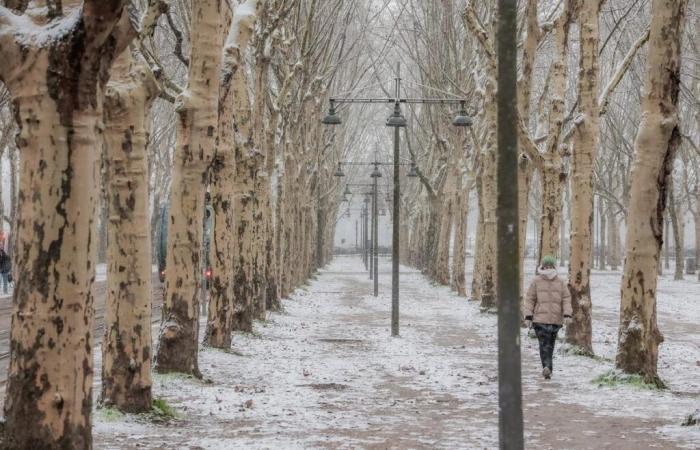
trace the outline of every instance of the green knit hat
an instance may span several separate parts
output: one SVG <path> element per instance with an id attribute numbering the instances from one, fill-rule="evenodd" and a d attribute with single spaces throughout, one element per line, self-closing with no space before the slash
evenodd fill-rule
<path id="1" fill-rule="evenodd" d="M 552 267 L 556 267 L 556 258 L 550 255 L 549 255 L 542 257 L 541 266 L 544 267 L 550 266 Z"/>

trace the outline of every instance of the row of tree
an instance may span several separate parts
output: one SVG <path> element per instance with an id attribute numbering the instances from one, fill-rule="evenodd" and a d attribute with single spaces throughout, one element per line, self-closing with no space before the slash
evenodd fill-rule
<path id="1" fill-rule="evenodd" d="M 650 382 L 661 383 L 656 373 L 657 350 L 662 338 L 656 324 L 656 287 L 662 244 L 669 234 L 663 223 L 670 222 L 675 242 L 676 278 L 683 278 L 683 224 L 688 216 L 695 218 L 696 257 L 700 256 L 700 199 L 699 104 L 700 43 L 697 32 L 700 1 L 633 1 L 528 0 L 520 2 L 518 106 L 519 113 L 520 265 L 522 285 L 529 216 L 535 216 L 533 227 L 538 231 L 536 255 L 568 256 L 568 278 L 574 306 L 574 323 L 567 328 L 567 340 L 592 356 L 592 337 L 590 272 L 594 264 L 594 206 L 598 204 L 598 256 L 605 267 L 605 242 L 609 243 L 610 266 L 619 266 L 618 254 L 625 254 L 617 367 L 643 376 Z M 486 309 L 496 308 L 496 220 L 496 57 L 494 39 L 497 16 L 494 2 L 405 1 L 394 18 L 399 24 L 397 42 L 415 69 L 417 87 L 427 96 L 434 85 L 469 100 L 476 118 L 475 126 L 465 134 L 451 127 L 445 110 L 417 109 L 404 137 L 412 157 L 420 168 L 420 181 L 403 200 L 403 262 L 419 268 L 437 283 L 449 285 L 461 295 L 467 296 L 464 259 L 469 211 L 478 210 L 474 273 L 468 295 Z"/>
<path id="2" fill-rule="evenodd" d="M 0 70 L 0 148 L 18 159 L 11 189 L 15 287 L 13 302 L 10 366 L 4 402 L 6 448 L 90 448 L 95 317 L 94 279 L 99 242 L 106 240 L 107 287 L 102 344 L 102 403 L 131 413 L 152 408 L 152 370 L 200 375 L 198 355 L 201 301 L 208 303 L 203 342 L 215 348 L 230 348 L 232 331 L 252 331 L 253 322 L 282 307 L 280 301 L 330 258 L 338 185 L 331 172 L 339 160 L 349 157 L 362 115 L 332 135 L 317 123 L 326 105 L 329 90 L 351 90 L 369 67 L 359 45 L 375 15 L 366 5 L 347 0 L 224 0 L 6 1 L 0 2 L 0 55 L 6 63 Z M 152 348 L 153 240 L 168 239 L 161 329 Z M 210 196 L 213 215 L 209 253 L 210 268 L 203 266 L 205 195 Z M 203 270 L 211 270 L 208 296 L 204 295 Z M 167 239 L 159 225 L 167 222 Z"/>

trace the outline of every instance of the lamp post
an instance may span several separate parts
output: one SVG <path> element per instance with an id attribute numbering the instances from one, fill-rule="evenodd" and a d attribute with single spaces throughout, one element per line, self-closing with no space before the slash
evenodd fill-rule
<path id="1" fill-rule="evenodd" d="M 363 193 L 367 196 L 365 199 L 365 205 L 367 205 L 369 196 L 371 195 L 372 209 L 372 219 L 369 226 L 369 232 L 371 236 L 370 240 L 369 267 L 370 279 L 373 280 L 373 293 L 376 298 L 378 295 L 378 225 L 379 217 L 378 200 L 379 202 L 378 191 L 379 186 L 378 179 L 382 176 L 378 168 L 379 163 L 377 163 L 374 170 L 371 175 L 374 181 L 370 184 L 362 183 L 347 184 L 343 196 L 352 194 L 349 189 L 350 186 L 365 187 L 371 187 L 373 191 Z"/>
<path id="2" fill-rule="evenodd" d="M 499 0 L 498 5 L 499 20 L 497 34 L 498 75 L 497 96 L 497 127 L 498 131 L 497 156 L 497 188 L 498 192 L 497 211 L 498 222 L 497 227 L 499 246 L 497 254 L 498 325 L 499 447 L 505 450 L 520 450 L 524 448 L 522 403 L 520 334 L 520 299 L 518 236 L 518 170 L 517 105 L 515 100 L 517 96 L 517 47 L 516 42 L 518 21 L 516 2 L 509 0 Z"/>
<path id="3" fill-rule="evenodd" d="M 465 108 L 466 100 L 462 99 L 422 98 L 401 98 L 401 90 L 400 63 L 397 63 L 395 83 L 395 98 L 330 98 L 330 105 L 328 114 L 320 121 L 326 125 L 338 125 L 342 123 L 340 117 L 336 114 L 335 105 L 339 103 L 361 103 L 365 104 L 376 103 L 394 104 L 393 114 L 386 120 L 386 125 L 394 128 L 393 153 L 393 216 L 392 239 L 392 297 L 391 332 L 392 336 L 399 336 L 399 267 L 400 199 L 399 164 L 400 152 L 400 128 L 407 127 L 407 122 L 401 111 L 400 104 L 458 104 L 460 108 L 458 114 L 452 122 L 454 126 L 463 127 L 470 126 L 472 122 L 471 118 L 467 116 Z"/>
<path id="4" fill-rule="evenodd" d="M 373 237 L 372 241 L 373 243 L 373 256 L 374 262 L 373 266 L 374 274 L 373 281 L 374 279 L 373 288 L 374 296 L 378 297 L 378 180 L 382 175 L 377 164 L 375 164 L 372 174 L 370 175 L 373 179 L 373 231 L 372 229 Z"/>

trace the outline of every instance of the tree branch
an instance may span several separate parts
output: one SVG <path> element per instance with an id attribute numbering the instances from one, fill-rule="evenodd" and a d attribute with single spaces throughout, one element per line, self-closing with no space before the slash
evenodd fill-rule
<path id="1" fill-rule="evenodd" d="M 600 108 L 599 114 L 600 116 L 604 115 L 607 111 L 611 94 L 618 85 L 630 66 L 638 50 L 648 41 L 650 34 L 650 28 L 647 28 L 645 32 L 640 37 L 632 46 L 609 82 L 603 91 L 598 101 Z"/>

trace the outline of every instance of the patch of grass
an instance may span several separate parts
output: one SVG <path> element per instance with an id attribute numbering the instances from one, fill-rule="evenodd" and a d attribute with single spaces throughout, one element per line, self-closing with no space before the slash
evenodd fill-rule
<path id="1" fill-rule="evenodd" d="M 158 382 L 163 383 L 171 381 L 198 381 L 198 379 L 193 375 L 176 372 L 171 372 L 167 373 L 152 373 L 153 380 Z"/>
<path id="2" fill-rule="evenodd" d="M 109 423 L 122 421 L 125 417 L 125 414 L 118 410 L 114 408 L 106 407 L 100 407 L 97 411 L 97 415 L 99 419 L 105 422 L 109 422 Z"/>
<path id="3" fill-rule="evenodd" d="M 599 356 L 587 351 L 580 346 L 563 343 L 559 348 L 559 352 L 562 354 L 578 356 L 587 357 L 599 362 L 611 362 L 611 359 Z"/>
<path id="4" fill-rule="evenodd" d="M 684 420 L 681 424 L 681 426 L 700 426 L 700 408 L 693 413 L 686 416 Z"/>
<path id="5" fill-rule="evenodd" d="M 163 398 L 157 398 L 153 400 L 152 414 L 160 418 L 165 419 L 173 419 L 179 416 L 176 410 L 167 403 Z"/>
<path id="6" fill-rule="evenodd" d="M 592 380 L 592 383 L 596 384 L 600 387 L 606 386 L 609 387 L 615 387 L 623 385 L 629 386 L 640 389 L 657 390 L 667 389 L 666 388 L 665 384 L 659 379 L 649 381 L 645 380 L 643 376 L 636 374 L 629 374 L 613 369 L 598 376 Z"/>

